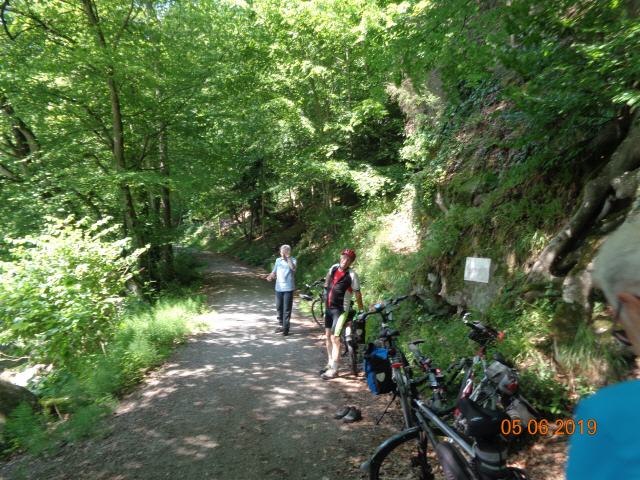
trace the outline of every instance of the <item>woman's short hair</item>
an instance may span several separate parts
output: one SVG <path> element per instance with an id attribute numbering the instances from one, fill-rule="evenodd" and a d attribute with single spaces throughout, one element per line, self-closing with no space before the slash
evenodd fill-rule
<path id="1" fill-rule="evenodd" d="M 280 251 L 287 250 L 285 251 L 291 252 L 291 246 L 286 244 L 284 244 L 280 247 Z"/>
<path id="2" fill-rule="evenodd" d="M 622 292 L 626 292 L 640 296 L 640 214 L 626 220 L 624 224 L 607 237 L 595 258 L 592 275 L 595 285 L 602 290 L 609 304 L 615 307 L 618 302 L 617 295 Z"/>

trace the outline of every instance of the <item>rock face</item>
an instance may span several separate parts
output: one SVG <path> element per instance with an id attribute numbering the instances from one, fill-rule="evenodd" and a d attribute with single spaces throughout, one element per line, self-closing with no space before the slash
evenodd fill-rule
<path id="1" fill-rule="evenodd" d="M 451 288 L 447 278 L 441 278 L 441 289 L 439 294 L 448 304 L 458 307 L 479 309 L 482 313 L 487 309 L 499 294 L 505 284 L 505 280 L 501 276 L 497 275 L 497 262 L 493 261 L 491 265 L 491 273 L 489 283 L 484 283 L 469 281 L 464 281 L 461 286 L 459 280 L 455 288 Z M 462 270 L 455 273 L 459 275 L 464 275 Z"/>
<path id="2" fill-rule="evenodd" d="M 3 380 L 0 380 L 0 416 L 6 417 L 13 410 L 22 402 L 27 402 L 35 408 L 38 404 L 38 400 L 36 396 L 27 389 Z"/>

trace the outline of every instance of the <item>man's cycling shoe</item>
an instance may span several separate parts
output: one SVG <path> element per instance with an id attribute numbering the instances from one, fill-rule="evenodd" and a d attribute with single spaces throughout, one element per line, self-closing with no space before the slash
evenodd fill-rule
<path id="1" fill-rule="evenodd" d="M 321 379 L 322 378 L 326 380 L 336 378 L 338 375 L 338 371 L 330 368 L 321 375 Z"/>
<path id="2" fill-rule="evenodd" d="M 341 419 L 347 415 L 351 410 L 354 407 L 346 406 L 336 412 L 333 417 L 335 419 Z"/>
<path id="3" fill-rule="evenodd" d="M 274 333 L 283 333 L 284 330 L 282 326 L 276 328 Z"/>
<path id="4" fill-rule="evenodd" d="M 331 368 L 330 365 L 326 365 L 326 366 L 322 368 L 319 372 L 320 375 L 324 374 L 327 371 Z"/>
<path id="5" fill-rule="evenodd" d="M 342 418 L 343 422 L 348 423 L 352 423 L 358 421 L 362 419 L 361 411 L 355 407 L 352 407 L 349 411 L 349 413 L 347 414 Z"/>

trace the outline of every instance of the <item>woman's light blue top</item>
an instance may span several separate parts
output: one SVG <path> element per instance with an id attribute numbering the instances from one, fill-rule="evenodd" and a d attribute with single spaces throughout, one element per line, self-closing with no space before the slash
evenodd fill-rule
<path id="1" fill-rule="evenodd" d="M 291 270 L 287 262 L 280 256 L 275 263 L 272 273 L 276 273 L 275 291 L 280 292 L 292 291 L 295 290 L 295 283 L 294 276 L 295 272 Z M 297 267 L 296 258 L 290 257 L 293 265 Z"/>

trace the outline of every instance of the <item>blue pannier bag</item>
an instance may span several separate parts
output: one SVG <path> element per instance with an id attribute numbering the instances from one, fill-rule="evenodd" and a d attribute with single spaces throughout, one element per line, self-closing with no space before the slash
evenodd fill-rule
<path id="1" fill-rule="evenodd" d="M 393 391 L 395 386 L 392 379 L 391 367 L 388 355 L 388 349 L 381 347 L 376 347 L 374 344 L 370 343 L 365 354 L 364 363 L 364 369 L 370 391 L 375 395 L 388 393 Z"/>

